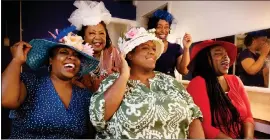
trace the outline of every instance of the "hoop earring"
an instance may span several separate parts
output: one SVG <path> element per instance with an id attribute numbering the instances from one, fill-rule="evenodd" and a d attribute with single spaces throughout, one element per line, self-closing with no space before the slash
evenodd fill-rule
<path id="1" fill-rule="evenodd" d="M 51 63 L 48 67 L 48 72 L 51 72 Z"/>

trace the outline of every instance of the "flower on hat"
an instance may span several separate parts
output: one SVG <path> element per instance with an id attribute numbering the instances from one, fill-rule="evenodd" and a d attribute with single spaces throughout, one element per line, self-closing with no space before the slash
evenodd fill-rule
<path id="1" fill-rule="evenodd" d="M 155 33 L 155 29 L 150 29 L 152 30 L 148 31 L 144 28 L 142 27 L 133 27 L 129 29 L 126 34 L 122 35 L 121 36 L 123 37 L 119 37 L 118 41 L 118 45 L 120 52 L 126 54 L 132 50 L 137 46 L 150 40 L 154 41 L 158 48 L 157 50 L 158 56 L 159 57 L 163 51 L 164 47 L 164 45 L 162 41 L 156 37 Z"/>
<path id="2" fill-rule="evenodd" d="M 93 56 L 94 52 L 92 46 L 87 43 L 83 45 L 83 50 L 81 51 L 91 56 Z"/>
<path id="3" fill-rule="evenodd" d="M 133 28 L 129 30 L 125 35 L 126 39 L 130 39 L 134 37 L 134 36 L 138 34 L 138 32 L 139 32 L 137 28 Z"/>
<path id="4" fill-rule="evenodd" d="M 80 51 L 82 51 L 84 46 L 83 46 L 82 42 L 83 44 L 84 41 L 81 36 L 76 35 L 71 32 L 69 33 L 68 34 L 68 35 L 63 38 L 64 40 L 64 44 L 67 45 L 72 46 Z"/>
<path id="5" fill-rule="evenodd" d="M 52 37 L 54 38 L 54 42 L 58 42 L 63 44 L 66 45 L 71 46 L 78 50 L 91 56 L 93 56 L 94 51 L 93 50 L 92 46 L 87 43 L 85 44 L 83 44 L 84 41 L 82 37 L 77 35 L 72 32 L 66 33 L 71 30 L 67 29 L 69 28 L 66 29 L 65 29 L 61 32 L 59 34 L 58 29 L 55 30 L 55 34 L 54 34 L 50 32 L 49 32 Z M 62 34 L 67 33 L 65 36 Z M 70 28 L 72 27 L 68 27 Z"/>
<path id="6" fill-rule="evenodd" d="M 155 37 L 155 33 L 156 29 L 154 28 L 147 31 L 145 28 L 141 27 L 133 27 L 131 28 L 130 28 L 128 32 L 118 39 L 118 45 L 120 46 L 124 44 L 126 42 L 132 39 L 137 37 L 138 36 L 145 36 L 143 35 L 151 36 Z"/>

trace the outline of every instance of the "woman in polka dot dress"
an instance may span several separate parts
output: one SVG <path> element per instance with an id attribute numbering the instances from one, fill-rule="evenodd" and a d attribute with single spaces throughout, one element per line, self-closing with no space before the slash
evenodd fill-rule
<path id="1" fill-rule="evenodd" d="M 68 32 L 75 30 L 75 27 L 71 26 L 58 33 L 58 30 L 55 31 L 56 35 L 52 34 L 54 38 L 50 41 L 43 39 L 33 39 L 29 44 L 21 41 L 17 43 L 11 48 L 13 59 L 2 75 L 2 106 L 11 109 L 10 116 L 12 120 L 12 127 L 10 139 L 28 139 L 32 138 L 39 139 L 43 138 L 50 139 L 58 139 L 87 138 L 94 138 L 91 132 L 95 132 L 90 128 L 89 113 L 90 98 L 91 94 L 88 90 L 80 88 L 72 84 L 71 79 L 76 75 L 84 75 L 94 70 L 97 66 L 99 62 L 92 57 L 92 50 L 91 46 L 81 44 L 83 38 Z M 34 70 L 38 70 L 39 68 L 45 66 L 46 61 L 49 61 L 49 73 L 44 75 L 26 72 L 20 73 L 21 66 L 25 63 Z"/>

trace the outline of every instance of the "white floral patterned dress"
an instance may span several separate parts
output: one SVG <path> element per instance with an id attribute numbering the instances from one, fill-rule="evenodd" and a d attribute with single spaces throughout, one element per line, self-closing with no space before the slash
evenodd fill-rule
<path id="1" fill-rule="evenodd" d="M 182 85 L 172 77 L 159 72 L 155 72 L 155 78 L 149 79 L 150 85 L 150 89 L 137 80 L 129 80 L 126 89 L 124 98 L 118 110 L 117 110 L 109 121 L 104 121 L 104 112 L 105 106 L 104 93 L 114 82 L 118 78 L 119 74 L 115 73 L 103 80 L 96 94 L 92 96 L 90 108 L 90 119 L 97 131 L 97 135 L 96 138 L 109 139 L 173 139 L 188 138 L 188 133 L 189 125 L 195 118 L 202 118 L 202 114 L 198 107 L 194 103 L 192 98 Z"/>

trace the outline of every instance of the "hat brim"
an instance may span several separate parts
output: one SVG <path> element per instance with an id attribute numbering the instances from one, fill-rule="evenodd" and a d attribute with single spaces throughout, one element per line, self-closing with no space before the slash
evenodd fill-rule
<path id="1" fill-rule="evenodd" d="M 27 56 L 26 64 L 33 70 L 37 70 L 45 65 L 49 58 L 49 54 L 50 50 L 60 45 L 60 46 L 67 47 L 74 50 L 80 54 L 81 54 L 82 58 L 79 60 L 81 60 L 81 64 L 79 73 L 77 73 L 81 76 L 87 74 L 92 71 L 96 69 L 99 63 L 100 62 L 93 57 L 88 55 L 89 54 L 84 53 L 73 47 L 68 45 L 66 45 L 59 43 L 54 42 L 43 39 L 34 39 L 29 42 L 29 43 L 32 47 L 29 52 Z"/>
<path id="2" fill-rule="evenodd" d="M 157 60 L 160 57 L 164 50 L 164 44 L 161 40 L 156 37 L 151 35 L 145 34 L 146 35 L 141 35 L 132 39 L 128 41 L 124 44 L 122 49 L 125 55 L 127 54 L 135 48 L 141 44 L 146 42 L 149 41 L 153 41 L 156 47 Z"/>
<path id="3" fill-rule="evenodd" d="M 187 68 L 190 70 L 188 71 L 192 71 L 194 70 L 195 60 L 196 57 L 200 51 L 208 47 L 215 45 L 224 47 L 224 49 L 225 49 L 227 53 L 229 58 L 230 58 L 230 62 L 229 66 L 232 66 L 236 59 L 237 53 L 237 47 L 233 44 L 228 42 L 222 41 L 215 41 L 209 40 L 211 41 L 205 41 L 195 45 L 192 49 L 191 52 L 190 58 L 190 62 Z"/>

